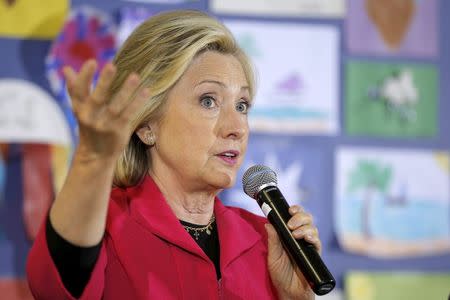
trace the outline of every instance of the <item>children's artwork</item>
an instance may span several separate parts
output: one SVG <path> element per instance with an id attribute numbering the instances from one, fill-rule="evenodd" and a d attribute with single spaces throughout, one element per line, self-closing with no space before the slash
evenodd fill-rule
<path id="1" fill-rule="evenodd" d="M 156 3 L 161 4 L 177 4 L 184 3 L 195 2 L 199 0 L 121 0 L 125 2 L 145 3 L 152 4 Z"/>
<path id="2" fill-rule="evenodd" d="M 248 146 L 249 151 L 243 164 L 237 176 L 237 181 L 234 187 L 221 193 L 220 197 L 226 205 L 241 207 L 254 213 L 259 215 L 263 214 L 255 199 L 251 198 L 243 192 L 242 183 L 242 177 L 245 171 L 250 167 L 254 165 L 265 165 L 274 171 L 277 175 L 277 180 L 279 188 L 290 205 L 299 204 L 303 206 L 314 214 L 316 224 L 321 225 L 329 219 L 322 216 L 327 212 L 321 208 L 327 203 L 322 194 L 322 190 L 319 188 L 324 169 L 319 166 L 324 160 L 324 153 L 315 147 L 306 147 L 294 137 L 271 137 L 263 135 L 253 135 Z"/>
<path id="3" fill-rule="evenodd" d="M 432 273 L 396 272 L 382 273 L 353 271 L 348 273 L 345 279 L 346 300 L 353 300 L 436 300 L 447 299 L 450 295 L 450 273 Z"/>
<path id="4" fill-rule="evenodd" d="M 425 137 L 435 136 L 437 131 L 437 105 L 438 75 L 434 66 L 423 64 L 403 64 L 360 62 L 350 62 L 347 64 L 346 77 L 345 124 L 348 135 L 388 136 L 393 137 Z"/>
<path id="5" fill-rule="evenodd" d="M 41 1 L 27 0 L 2 0 L 0 3 L 0 35 L 16 38 L 50 39 L 55 37 L 61 28 L 68 13 L 70 4 L 68 0 L 46 0 L 44 5 Z"/>
<path id="6" fill-rule="evenodd" d="M 26 285 L 22 286 L 21 282 L 25 276 L 25 263 L 30 246 L 43 222 L 55 195 L 61 187 L 61 183 L 66 175 L 69 164 L 69 148 L 62 145 L 39 143 L 11 143 L 9 144 L 0 144 L 1 153 L 4 165 L 7 166 L 4 171 L 4 180 L 3 200 L 0 204 L 0 291 L 5 295 L 12 295 L 6 299 L 18 299 L 14 293 L 18 293 L 23 296 L 27 295 Z"/>
<path id="7" fill-rule="evenodd" d="M 125 41 L 135 28 L 147 19 L 154 15 L 152 11 L 146 8 L 142 7 L 134 8 L 136 7 L 123 7 L 120 11 L 120 23 L 118 27 L 117 39 L 116 41 L 118 49 Z"/>
<path id="8" fill-rule="evenodd" d="M 60 189 L 67 174 L 70 158 L 70 147 L 66 146 L 46 144 L 29 144 L 25 143 L 20 145 L 21 149 L 22 177 L 22 194 L 23 218 L 26 234 L 30 240 L 34 240 L 38 232 L 39 227 L 46 215 L 55 195 Z"/>
<path id="9" fill-rule="evenodd" d="M 234 0 L 211 0 L 211 10 L 220 14 L 256 15 L 283 16 L 294 17 L 298 16 L 307 17 L 340 18 L 344 16 L 346 8 L 345 0 L 272 0 L 261 1 L 257 0 L 248 0 L 244 1 Z"/>
<path id="10" fill-rule="evenodd" d="M 62 71 L 64 66 L 70 66 L 76 70 L 80 69 L 83 63 L 89 59 L 96 59 L 100 70 L 107 62 L 112 60 L 116 52 L 116 28 L 111 16 L 97 9 L 87 6 L 81 6 L 72 10 L 62 30 L 58 36 L 54 41 L 45 60 L 46 70 L 46 75 L 49 81 L 50 86 L 58 101 L 72 129 L 72 139 L 76 142 L 75 129 L 77 125 L 72 113 L 70 101 Z"/>
<path id="11" fill-rule="evenodd" d="M 434 0 L 421 1 L 417 0 L 348 0 L 347 36 L 347 40 L 349 51 L 355 54 L 373 54 L 393 56 L 434 57 L 438 55 L 438 33 L 439 16 L 438 1 Z"/>
<path id="12" fill-rule="evenodd" d="M 335 184 L 335 227 L 340 247 L 349 252 L 384 258 L 397 258 L 450 253 L 449 154 L 444 152 L 391 150 L 370 148 L 341 148 L 336 152 Z"/>
<path id="13" fill-rule="evenodd" d="M 0 83 L 0 151 L 1 155 L 0 180 L 0 214 L 8 211 L 14 203 L 14 199 L 19 202 L 21 211 L 14 217 L 23 221 L 20 228 L 29 240 L 33 240 L 43 219 L 54 197 L 54 193 L 59 190 L 66 175 L 71 153 L 72 144 L 69 125 L 57 101 L 42 89 L 30 82 L 17 79 L 2 79 Z M 21 169 L 15 173 L 11 164 Z"/>
<path id="14" fill-rule="evenodd" d="M 31 242 L 36 236 L 43 219 L 47 213 L 56 193 L 60 190 L 68 170 L 71 149 L 69 146 L 41 143 L 22 143 L 20 144 L 0 144 L 4 158 L 4 164 L 19 164 L 20 169 L 18 173 L 13 173 L 8 168 L 8 172 L 4 169 L 3 176 L 3 183 L 4 187 L 0 196 L 0 214 L 5 212 L 15 205 L 14 201 L 21 203 L 20 207 L 21 211 L 13 217 L 23 221 L 19 230 L 25 230 L 24 234 Z"/>
<path id="15" fill-rule="evenodd" d="M 45 91 L 33 83 L 24 80 L 14 79 L 2 79 L 0 82 L 0 142 L 20 142 L 49 143 L 67 145 L 71 145 L 70 129 L 57 101 Z"/>
<path id="16" fill-rule="evenodd" d="M 250 56 L 256 68 L 258 81 L 258 87 L 254 105 L 250 113 L 250 125 L 252 130 L 262 132 L 277 132 L 299 134 L 314 134 L 329 135 L 334 134 L 339 130 L 338 119 L 338 69 L 339 61 L 338 57 L 339 39 L 338 32 L 335 27 L 324 25 L 306 25 L 264 22 L 236 21 L 226 21 L 225 25 L 229 27 L 246 53 Z"/>

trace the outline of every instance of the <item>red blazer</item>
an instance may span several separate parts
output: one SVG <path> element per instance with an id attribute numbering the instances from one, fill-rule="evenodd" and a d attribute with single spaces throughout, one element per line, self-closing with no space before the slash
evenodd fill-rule
<path id="1" fill-rule="evenodd" d="M 221 280 L 217 281 L 214 265 L 179 222 L 151 177 L 147 176 L 141 184 L 127 189 L 113 189 L 109 206 L 105 236 L 103 240 L 100 255 L 87 285 L 80 299 L 234 299 L 276 299 L 276 291 L 272 284 L 267 267 L 267 238 L 264 226 L 266 220 L 242 209 L 226 207 L 216 198 L 214 207 L 220 244 L 220 256 Z M 27 264 L 27 276 L 32 293 L 36 299 L 74 299 L 64 287 L 47 248 L 44 222 L 29 254 Z"/>

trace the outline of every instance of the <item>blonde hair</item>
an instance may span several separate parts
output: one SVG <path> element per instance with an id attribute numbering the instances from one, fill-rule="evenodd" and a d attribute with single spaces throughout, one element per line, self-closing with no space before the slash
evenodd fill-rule
<path id="1" fill-rule="evenodd" d="M 114 62 L 118 71 L 110 90 L 110 95 L 117 93 L 129 74 L 136 72 L 142 79 L 141 86 L 149 87 L 151 91 L 151 96 L 142 109 L 136 116 L 131 124 L 133 131 L 150 122 L 157 122 L 162 119 L 164 112 L 164 105 L 168 92 L 184 73 L 193 59 L 198 55 L 206 51 L 216 51 L 220 53 L 233 55 L 241 64 L 249 85 L 251 98 L 254 94 L 254 76 L 251 64 L 244 52 L 237 44 L 229 30 L 220 22 L 204 13 L 197 11 L 184 10 L 168 12 L 157 15 L 142 23 L 128 38 L 115 57 Z M 148 146 L 143 143 L 135 133 L 133 133 L 128 144 L 120 156 L 116 164 L 113 185 L 120 187 L 126 187 L 138 184 L 148 171 L 150 160 Z"/>

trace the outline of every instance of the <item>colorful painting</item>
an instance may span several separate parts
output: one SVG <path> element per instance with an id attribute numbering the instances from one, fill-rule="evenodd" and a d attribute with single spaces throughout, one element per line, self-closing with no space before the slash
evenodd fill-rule
<path id="1" fill-rule="evenodd" d="M 46 0 L 44 6 L 42 2 L 33 0 L 2 0 L 0 3 L 0 35 L 16 38 L 50 39 L 55 37 L 59 32 L 69 11 L 69 0 Z"/>
<path id="2" fill-rule="evenodd" d="M 402 64 L 362 62 L 353 61 L 347 64 L 346 75 L 345 120 L 346 131 L 350 135 L 386 136 L 393 137 L 431 137 L 436 135 L 438 122 L 437 118 L 438 78 L 435 66 L 424 64 Z"/>
<path id="3" fill-rule="evenodd" d="M 234 0 L 229 0 L 225 1 L 221 0 L 211 0 L 211 9 L 215 12 L 220 14 L 247 15 L 264 15 L 286 17 L 306 17 L 341 18 L 345 15 L 346 9 L 345 0 L 272 0 L 261 1 L 257 0 L 248 0 L 244 1 Z"/>
<path id="4" fill-rule="evenodd" d="M 67 173 L 71 156 L 72 144 L 70 133 L 70 128 L 57 101 L 44 90 L 30 82 L 17 79 L 2 79 L 0 83 L 0 294 L 9 299 L 31 299 L 24 277 L 26 257 L 31 243 L 35 238 L 40 227 L 56 194 L 60 189 Z"/>
<path id="5" fill-rule="evenodd" d="M 367 148 L 340 148 L 336 154 L 335 183 L 335 225 L 337 237 L 340 245 L 345 251 L 381 258 L 397 258 L 450 253 L 450 231 L 449 154 L 443 152 L 394 150 Z"/>
<path id="6" fill-rule="evenodd" d="M 348 16 L 346 25 L 347 31 L 347 43 L 349 51 L 354 54 L 372 54 L 388 56 L 405 56 L 431 58 L 438 56 L 438 40 L 439 32 L 438 28 L 439 20 L 439 9 L 437 0 L 429 0 L 425 1 L 415 0 L 348 0 Z"/>
<path id="7" fill-rule="evenodd" d="M 258 87 L 254 105 L 250 113 L 250 125 L 253 131 L 301 134 L 309 134 L 330 135 L 335 134 L 339 131 L 338 102 L 339 35 L 335 27 L 323 25 L 306 25 L 283 23 L 239 21 L 226 21 L 225 23 L 235 35 L 238 41 L 251 58 L 256 68 L 258 81 Z"/>
<path id="8" fill-rule="evenodd" d="M 439 300 L 447 300 L 450 296 L 450 273 L 425 273 L 404 272 L 374 273 L 353 271 L 348 274 L 345 279 L 346 300 Z"/>
<path id="9" fill-rule="evenodd" d="M 18 201 L 20 204 L 20 214 L 14 217 L 24 222 L 22 223 L 20 229 L 25 231 L 27 239 L 32 241 L 36 237 L 39 227 L 49 208 L 57 191 L 61 188 L 68 170 L 71 153 L 71 149 L 69 146 L 40 143 L 23 143 L 19 144 L 0 144 L 3 151 L 4 160 L 3 175 L 3 188 L 1 196 L 0 211 L 7 210 L 16 205 L 11 201 Z M 18 174 L 12 174 L 10 169 L 12 164 L 17 167 Z"/>
<path id="10" fill-rule="evenodd" d="M 72 10 L 62 30 L 58 36 L 54 41 L 45 60 L 47 80 L 49 80 L 50 86 L 59 103 L 72 130 L 72 138 L 75 144 L 76 140 L 75 129 L 77 125 L 71 110 L 70 98 L 68 94 L 62 71 L 64 66 L 70 66 L 76 70 L 79 70 L 84 62 L 89 59 L 96 59 L 100 69 L 108 62 L 112 60 L 116 52 L 116 26 L 111 16 L 97 9 L 87 6 L 81 6 Z"/>

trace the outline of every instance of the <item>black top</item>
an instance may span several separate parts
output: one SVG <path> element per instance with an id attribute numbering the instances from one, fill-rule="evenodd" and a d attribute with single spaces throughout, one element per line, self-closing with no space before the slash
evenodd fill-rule
<path id="1" fill-rule="evenodd" d="M 101 247 L 101 243 L 91 247 L 80 247 L 72 244 L 59 235 L 55 230 L 50 221 L 50 217 L 47 217 L 46 228 L 46 238 L 50 254 L 60 275 L 65 288 L 70 292 L 72 296 L 76 298 L 80 297 L 84 289 L 87 284 L 100 252 Z M 198 236 L 194 236 L 194 232 L 188 231 L 193 238 L 214 264 L 218 281 L 221 277 L 220 268 L 220 249 L 216 221 L 211 224 L 211 230 L 209 235 L 206 231 L 201 232 Z M 179 221 L 182 225 L 194 228 L 201 228 L 205 226 L 190 223 L 183 221 Z"/>
<path id="2" fill-rule="evenodd" d="M 188 230 L 188 232 L 214 264 L 215 266 L 216 274 L 218 281 L 221 277 L 220 268 L 220 249 L 217 228 L 215 220 L 211 225 L 211 230 L 209 235 L 206 231 L 201 232 L 197 237 L 193 231 Z M 180 223 L 184 226 L 188 226 L 192 228 L 203 228 L 205 225 L 199 225 L 190 223 L 180 220 Z"/>

